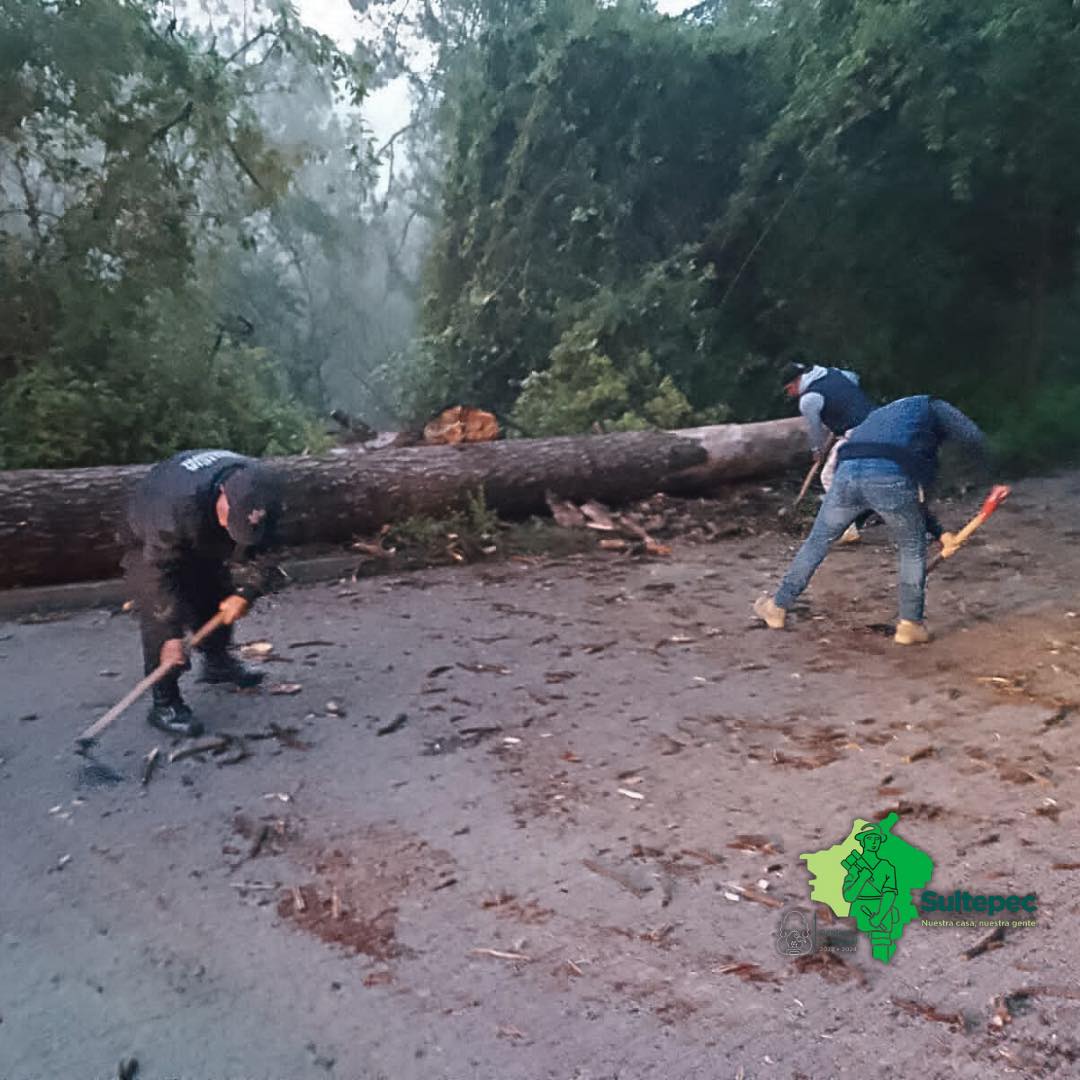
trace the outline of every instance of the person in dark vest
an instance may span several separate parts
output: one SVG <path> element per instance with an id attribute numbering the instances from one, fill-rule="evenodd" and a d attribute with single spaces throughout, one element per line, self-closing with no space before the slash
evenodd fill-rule
<path id="1" fill-rule="evenodd" d="M 830 432 L 837 437 L 821 469 L 821 483 L 827 494 L 834 477 L 838 450 L 845 440 L 848 432 L 862 422 L 876 406 L 861 388 L 858 375 L 852 371 L 794 361 L 785 368 L 782 376 L 787 396 L 798 399 L 800 412 L 807 421 L 811 450 L 817 460 L 822 458 Z M 842 538 L 842 543 L 859 540 L 859 528 L 869 515 L 863 515 L 857 522 L 853 522 Z"/>
<path id="2" fill-rule="evenodd" d="M 226 622 L 202 643 L 202 681 L 246 687 L 256 686 L 263 676 L 240 663 L 229 651 L 233 624 L 247 613 L 252 602 L 266 591 L 276 570 L 271 558 L 281 506 L 280 481 L 273 471 L 256 460 L 225 450 L 190 450 L 155 465 L 139 484 L 129 505 L 125 533 L 128 549 L 123 562 L 139 613 L 145 669 L 148 674 L 161 663 L 174 662 L 176 671 L 155 685 L 148 721 L 158 729 L 174 735 L 198 735 L 203 729 L 181 697 L 179 675 L 189 667 L 182 640 L 185 629 L 197 629 L 220 611 Z"/>
<path id="3" fill-rule="evenodd" d="M 921 644 L 931 640 L 924 622 L 927 530 L 938 533 L 946 559 L 956 551 L 956 535 L 942 532 L 939 524 L 925 512 L 926 497 L 935 482 L 939 445 L 948 439 L 964 444 L 985 469 L 987 465 L 985 437 L 975 423 L 948 402 L 925 395 L 901 399 L 873 411 L 850 435 L 839 451 L 836 475 L 808 537 L 796 555 L 774 597 L 760 597 L 753 608 L 771 629 L 783 629 L 788 611 L 805 588 L 831 546 L 860 514 L 872 509 L 883 519 L 899 549 L 899 616 L 894 640 L 901 645 Z"/>
<path id="4" fill-rule="evenodd" d="M 830 431 L 840 439 L 864 420 L 876 406 L 861 388 L 859 378 L 855 372 L 820 365 L 810 366 L 800 362 L 793 362 L 784 369 L 783 379 L 788 397 L 798 398 L 800 412 L 807 421 L 812 452 L 817 456 L 822 453 Z"/>

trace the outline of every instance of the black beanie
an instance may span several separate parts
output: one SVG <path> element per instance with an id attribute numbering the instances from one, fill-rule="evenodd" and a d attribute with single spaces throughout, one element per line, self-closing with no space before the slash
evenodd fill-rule
<path id="1" fill-rule="evenodd" d="M 804 374 L 811 369 L 810 366 L 801 361 L 801 357 L 786 364 L 781 370 L 781 376 L 782 384 L 786 386 L 795 379 L 799 378 Z"/>

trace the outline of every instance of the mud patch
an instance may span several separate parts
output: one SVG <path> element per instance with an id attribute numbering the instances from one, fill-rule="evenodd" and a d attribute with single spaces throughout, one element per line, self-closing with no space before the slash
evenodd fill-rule
<path id="1" fill-rule="evenodd" d="M 877 811 L 877 820 L 887 817 L 890 813 L 894 813 L 904 819 L 914 819 L 928 821 L 934 821 L 947 814 L 954 819 L 958 816 L 956 813 L 947 811 L 942 807 L 936 804 L 900 799 Z"/>
<path id="2" fill-rule="evenodd" d="M 788 742 L 801 753 L 791 755 L 778 747 L 772 750 L 772 763 L 781 767 L 811 770 L 818 769 L 842 759 L 845 749 L 857 749 L 848 733 L 840 729 L 824 725 L 810 724 L 802 717 L 792 717 L 779 726 Z"/>
<path id="3" fill-rule="evenodd" d="M 338 836 L 326 844 L 307 837 L 289 842 L 285 852 L 308 880 L 286 888 L 276 908 L 283 920 L 333 946 L 383 962 L 414 954 L 398 940 L 400 904 L 414 892 L 432 892 L 455 864 L 447 853 L 433 848 L 418 836 L 393 827 L 372 827 Z"/>
<path id="4" fill-rule="evenodd" d="M 862 986 L 866 986 L 866 977 L 858 968 L 832 953 L 818 953 L 800 957 L 793 961 L 793 967 L 801 974 L 816 974 L 828 982 L 835 984 L 853 981 Z"/>
<path id="5" fill-rule="evenodd" d="M 523 829 L 531 822 L 551 816 L 559 816 L 569 824 L 576 824 L 575 811 L 578 806 L 587 802 L 588 798 L 578 770 L 566 766 L 580 764 L 581 758 L 569 751 L 559 755 L 557 747 L 540 745 L 529 754 L 511 759 L 501 753 L 495 755 L 501 762 L 496 774 L 509 780 L 516 787 L 511 805 L 516 825 Z"/>
<path id="6" fill-rule="evenodd" d="M 765 970 L 755 963 L 744 961 L 740 961 L 727 957 L 713 970 L 718 974 L 738 977 L 744 981 L 754 983 L 770 983 L 777 984 L 781 981 L 772 973 Z"/>
<path id="7" fill-rule="evenodd" d="M 512 894 L 504 892 L 482 902 L 483 908 L 494 911 L 497 917 L 512 919 L 527 925 L 541 925 L 549 921 L 554 913 L 553 910 L 541 907 L 536 900 L 521 901 Z"/>
<path id="8" fill-rule="evenodd" d="M 377 913 L 372 918 L 365 918 L 363 913 L 351 910 L 341 898 L 340 893 L 332 886 L 329 894 L 320 894 L 318 885 L 308 884 L 297 888 L 281 898 L 277 907 L 278 914 L 293 921 L 298 927 L 332 945 L 337 945 L 352 953 L 363 954 L 380 961 L 388 961 L 402 955 L 402 949 L 396 939 L 397 921 L 397 909 L 392 907 Z M 348 902 L 352 902 L 351 892 Z"/>
<path id="9" fill-rule="evenodd" d="M 958 676 L 992 702 L 1026 701 L 1058 711 L 1078 708 L 1077 686 L 1080 681 L 1080 620 L 1056 607 L 1035 612 L 1015 613 L 962 634 L 953 635 L 941 641 L 936 658 L 940 670 L 946 671 L 954 682 Z"/>
<path id="10" fill-rule="evenodd" d="M 664 1026 L 673 1026 L 681 1022 L 687 1021 L 698 1012 L 698 1006 L 683 998 L 674 998 L 655 1007 L 652 1012 Z"/>

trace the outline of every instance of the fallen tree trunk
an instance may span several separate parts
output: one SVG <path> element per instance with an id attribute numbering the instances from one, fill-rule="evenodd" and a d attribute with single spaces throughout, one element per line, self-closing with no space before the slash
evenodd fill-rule
<path id="1" fill-rule="evenodd" d="M 322 456 L 270 459 L 284 476 L 286 505 L 281 538 L 289 546 L 318 542 L 341 542 L 410 516 L 444 514 L 481 489 L 490 508 L 509 518 L 546 510 L 545 492 L 578 502 L 593 498 L 615 505 L 671 486 L 681 491 L 700 490 L 726 480 L 784 470 L 806 454 L 801 422 L 797 419 L 754 425 L 728 425 L 677 433 L 645 432 L 381 450 L 376 452 L 341 450 Z M 116 575 L 122 553 L 118 531 L 130 493 L 149 466 L 0 472 L 0 588 L 92 580 Z M 742 427 L 757 431 L 739 434 Z"/>
<path id="2" fill-rule="evenodd" d="M 702 492 L 732 481 L 782 472 L 789 468 L 809 463 L 807 429 L 801 418 L 743 424 L 728 424 L 678 430 L 677 435 L 696 442 L 704 448 L 707 456 L 705 461 L 668 477 L 661 489 L 673 493 L 690 494 Z"/>

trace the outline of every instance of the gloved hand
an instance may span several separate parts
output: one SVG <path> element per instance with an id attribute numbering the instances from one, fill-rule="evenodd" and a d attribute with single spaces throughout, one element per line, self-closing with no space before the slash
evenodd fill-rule
<path id="1" fill-rule="evenodd" d="M 159 664 L 168 664 L 175 667 L 187 667 L 187 662 L 182 639 L 176 638 L 165 641 L 161 648 L 159 656 Z"/>
<path id="2" fill-rule="evenodd" d="M 250 609 L 250 602 L 236 593 L 225 598 L 219 605 L 219 609 L 224 616 L 224 625 L 229 626 L 245 616 Z"/>
<path id="3" fill-rule="evenodd" d="M 956 534 L 948 532 L 943 532 L 939 538 L 942 546 L 941 555 L 943 559 L 948 559 L 958 550 L 961 545 Z"/>

